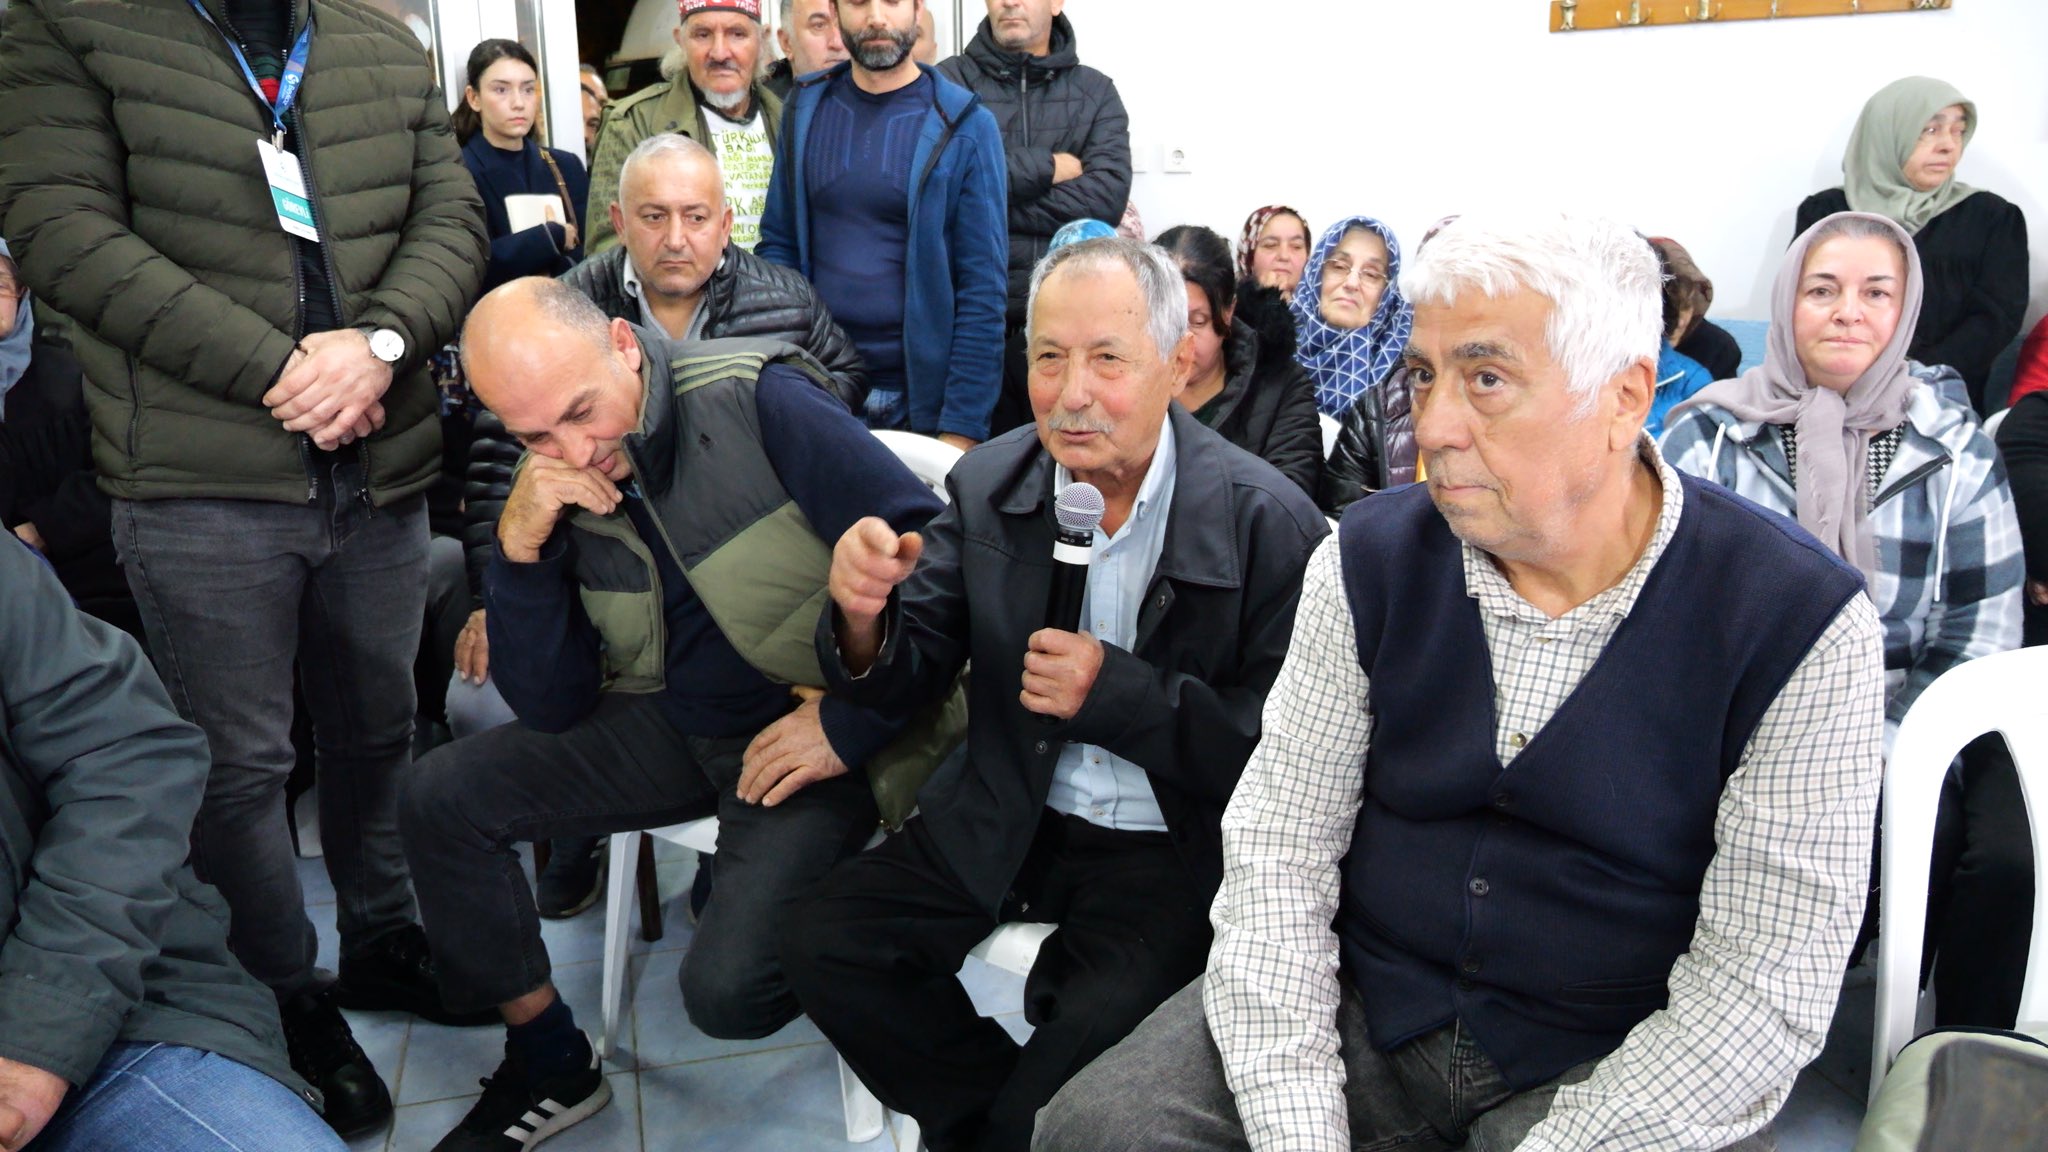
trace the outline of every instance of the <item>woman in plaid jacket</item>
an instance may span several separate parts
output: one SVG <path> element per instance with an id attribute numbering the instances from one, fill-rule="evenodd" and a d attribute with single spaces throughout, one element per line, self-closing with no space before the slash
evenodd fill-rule
<path id="1" fill-rule="evenodd" d="M 2003 462 L 1966 401 L 1940 386 L 1955 373 L 1905 359 L 1918 316 L 1922 277 L 1910 237 L 1883 217 L 1844 212 L 1821 221 L 1793 243 L 1776 282 L 1767 363 L 1740 378 L 1713 385 L 1673 412 L 1661 448 L 1675 468 L 1716 482 L 1799 523 L 1863 571 L 1884 626 L 1887 687 L 1886 751 L 1899 721 L 1929 683 L 1957 663 L 2020 646 L 2023 555 L 2015 509 Z M 2008 751 L 1996 736 L 1967 748 L 1943 798 L 1930 891 L 1929 941 L 1942 957 L 1936 984 L 1938 1023 L 2012 1027 L 2024 975 L 2033 890 L 2027 819 Z"/>

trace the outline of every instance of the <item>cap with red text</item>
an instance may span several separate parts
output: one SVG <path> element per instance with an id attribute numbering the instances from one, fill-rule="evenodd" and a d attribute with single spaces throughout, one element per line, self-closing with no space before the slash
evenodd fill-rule
<path id="1" fill-rule="evenodd" d="M 680 16 L 685 22 L 693 14 L 710 11 L 731 11 L 746 15 L 758 22 L 762 20 L 760 0 L 678 0 Z"/>

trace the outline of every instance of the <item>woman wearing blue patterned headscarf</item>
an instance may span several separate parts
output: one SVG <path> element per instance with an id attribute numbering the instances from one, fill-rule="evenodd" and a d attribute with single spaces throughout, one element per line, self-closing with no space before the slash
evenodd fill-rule
<path id="1" fill-rule="evenodd" d="M 1412 309 L 1399 290 L 1400 246 L 1392 230 L 1374 218 L 1357 216 L 1338 221 L 1323 234 L 1290 301 L 1299 336 L 1297 359 L 1315 380 L 1319 410 L 1339 418 L 1361 395 L 1380 384 L 1399 365 L 1412 325 Z"/>

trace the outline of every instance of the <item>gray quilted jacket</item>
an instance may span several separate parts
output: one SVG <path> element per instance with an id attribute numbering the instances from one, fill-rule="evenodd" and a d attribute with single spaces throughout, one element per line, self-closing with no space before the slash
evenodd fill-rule
<path id="1" fill-rule="evenodd" d="M 197 879 L 188 861 L 190 833 L 211 764 L 203 732 L 180 719 L 138 644 L 124 633 L 76 610 L 49 567 L 25 546 L 6 538 L 0 544 L 0 733 L 0 1059 L 27 1063 L 84 1086 L 115 1042 L 172 1044 L 214 1053 L 269 1075 L 317 1108 L 321 1099 L 289 1066 L 275 996 L 237 965 L 227 946 L 228 908 L 216 890 Z M 137 1133 L 132 1148 L 153 1146 Z"/>

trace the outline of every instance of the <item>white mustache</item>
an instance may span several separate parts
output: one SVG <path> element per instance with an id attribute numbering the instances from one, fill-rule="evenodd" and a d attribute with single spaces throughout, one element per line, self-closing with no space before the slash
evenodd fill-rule
<path id="1" fill-rule="evenodd" d="M 1077 414 L 1072 415 L 1055 413 L 1048 416 L 1047 421 L 1048 428 L 1055 432 L 1077 432 L 1106 434 L 1113 431 L 1113 425 L 1105 421 Z"/>

